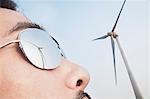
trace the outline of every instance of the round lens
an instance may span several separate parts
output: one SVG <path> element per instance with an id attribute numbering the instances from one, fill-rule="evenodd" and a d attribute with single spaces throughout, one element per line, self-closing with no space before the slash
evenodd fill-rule
<path id="1" fill-rule="evenodd" d="M 33 28 L 29 28 L 24 30 L 19 34 L 20 46 L 25 55 L 32 64 L 39 68 L 44 69 L 52 69 L 56 68 L 59 64 L 61 60 L 61 56 L 60 49 L 59 49 L 57 44 L 51 37 L 48 32 L 38 29 Z"/>

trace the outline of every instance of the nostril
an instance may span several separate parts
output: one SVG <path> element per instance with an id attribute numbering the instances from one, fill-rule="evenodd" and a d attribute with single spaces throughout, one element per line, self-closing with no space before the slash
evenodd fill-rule
<path id="1" fill-rule="evenodd" d="M 79 79 L 76 84 L 76 86 L 81 86 L 83 84 L 83 80 Z"/>

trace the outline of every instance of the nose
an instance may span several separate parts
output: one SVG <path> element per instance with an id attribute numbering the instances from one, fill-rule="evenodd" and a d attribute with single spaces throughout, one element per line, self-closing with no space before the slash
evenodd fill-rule
<path id="1" fill-rule="evenodd" d="M 82 67 L 69 61 L 64 59 L 62 63 L 64 69 L 66 74 L 66 76 L 64 82 L 65 80 L 65 84 L 68 88 L 78 90 L 84 90 L 88 83 L 89 83 L 90 77 L 88 72 Z"/>

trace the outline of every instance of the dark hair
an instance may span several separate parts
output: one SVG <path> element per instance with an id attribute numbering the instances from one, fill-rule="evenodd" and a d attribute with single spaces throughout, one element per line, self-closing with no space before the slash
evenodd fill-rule
<path id="1" fill-rule="evenodd" d="M 0 0 L 0 8 L 4 8 L 16 11 L 17 4 L 15 2 L 11 0 Z"/>

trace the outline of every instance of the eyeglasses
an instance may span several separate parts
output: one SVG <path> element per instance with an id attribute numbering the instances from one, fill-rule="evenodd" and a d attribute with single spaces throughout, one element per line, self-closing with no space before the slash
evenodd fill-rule
<path id="1" fill-rule="evenodd" d="M 29 28 L 21 31 L 18 36 L 18 40 L 11 41 L 1 46 L 0 45 L 0 49 L 5 47 L 9 45 L 10 44 L 15 43 L 19 43 L 19 47 L 23 53 L 24 55 L 29 61 L 32 64 L 36 67 L 42 69 L 53 69 L 59 66 L 62 56 L 63 58 L 67 58 L 66 57 L 63 51 L 60 47 L 57 41 L 47 32 L 46 31 L 34 28 Z"/>

